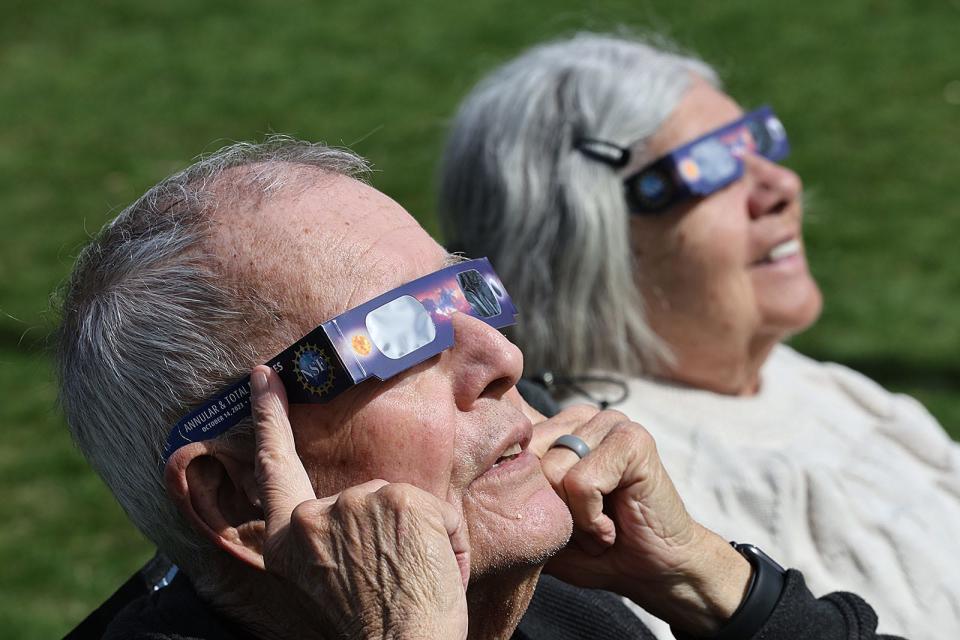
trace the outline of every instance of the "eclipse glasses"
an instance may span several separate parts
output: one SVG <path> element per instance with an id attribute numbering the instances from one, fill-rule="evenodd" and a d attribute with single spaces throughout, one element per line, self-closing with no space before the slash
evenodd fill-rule
<path id="1" fill-rule="evenodd" d="M 454 336 L 451 320 L 453 313 L 466 313 L 497 329 L 516 323 L 517 310 L 488 260 L 483 258 L 458 263 L 412 281 L 376 297 L 323 323 L 266 363 L 278 373 L 284 385 L 290 403 L 325 403 L 341 393 L 371 377 L 386 380 L 453 346 Z M 163 464 L 182 445 L 219 436 L 250 415 L 250 378 L 245 376 L 182 418 L 170 432 L 163 454 Z"/>
<path id="2" fill-rule="evenodd" d="M 714 193 L 742 176 L 744 171 L 744 155 L 748 152 L 755 153 L 775 162 L 785 157 L 790 151 L 784 126 L 769 106 L 764 106 L 734 121 L 676 148 L 634 173 L 624 177 L 625 195 L 630 212 L 639 215 L 656 214 L 691 197 L 701 197 Z M 588 157 L 616 168 L 626 167 L 631 157 L 630 150 L 607 141 L 585 138 L 576 141 L 575 148 Z"/>

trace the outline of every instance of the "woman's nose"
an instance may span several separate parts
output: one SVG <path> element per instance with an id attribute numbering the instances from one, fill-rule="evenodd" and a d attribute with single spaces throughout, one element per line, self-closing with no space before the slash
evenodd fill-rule
<path id="1" fill-rule="evenodd" d="M 758 155 L 748 154 L 744 157 L 745 171 L 750 181 L 750 191 L 748 203 L 750 215 L 754 218 L 783 212 L 799 198 L 802 190 L 802 182 L 799 176 L 792 170 Z"/>

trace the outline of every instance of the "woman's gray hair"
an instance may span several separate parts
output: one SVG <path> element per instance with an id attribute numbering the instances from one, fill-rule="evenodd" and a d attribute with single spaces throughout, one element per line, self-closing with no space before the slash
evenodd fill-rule
<path id="1" fill-rule="evenodd" d="M 167 497 L 160 458 L 169 430 L 187 409 L 273 354 L 269 350 L 300 337 L 282 316 L 276 302 L 244 284 L 229 281 L 220 271 L 211 251 L 210 214 L 258 205 L 285 189 L 305 187 L 316 171 L 357 176 L 367 171 L 366 161 L 347 151 L 273 135 L 262 144 L 240 143 L 225 147 L 156 185 L 104 227 L 77 258 L 72 274 L 62 290 L 56 349 L 61 404 L 74 439 L 89 462 L 108 485 L 134 524 L 175 562 L 190 569 L 199 589 L 203 589 L 214 547 L 196 534 Z"/>
<path id="2" fill-rule="evenodd" d="M 448 244 L 475 257 L 489 256 L 523 314 L 513 336 L 525 355 L 527 373 L 549 370 L 575 374 L 599 367 L 634 373 L 654 368 L 670 354 L 645 321 L 629 239 L 628 214 L 621 177 L 614 168 L 582 155 L 574 146 L 577 139 L 592 138 L 611 142 L 644 155 L 644 143 L 656 132 L 676 106 L 696 76 L 718 86 L 717 74 L 702 61 L 677 53 L 666 45 L 605 35 L 580 34 L 572 38 L 536 46 L 492 73 L 476 86 L 460 106 L 447 142 L 440 170 L 439 213 Z"/>

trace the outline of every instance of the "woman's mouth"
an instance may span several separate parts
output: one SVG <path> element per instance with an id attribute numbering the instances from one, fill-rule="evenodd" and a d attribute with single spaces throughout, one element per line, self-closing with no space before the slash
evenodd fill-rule
<path id="1" fill-rule="evenodd" d="M 773 264 L 799 254 L 803 250 L 799 238 L 792 238 L 774 246 L 763 258 L 754 263 L 756 265 L 762 265 Z"/>

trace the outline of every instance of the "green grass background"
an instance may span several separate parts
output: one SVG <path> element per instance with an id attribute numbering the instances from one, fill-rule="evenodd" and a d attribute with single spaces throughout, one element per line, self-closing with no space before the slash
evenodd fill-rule
<path id="1" fill-rule="evenodd" d="M 808 253 L 828 301 L 820 324 L 793 342 L 806 354 L 851 364 L 890 387 L 910 392 L 925 402 L 955 436 L 960 435 L 960 308 L 958 169 L 960 164 L 960 0 L 808 0 L 804 2 L 620 0 L 579 3 L 566 0 L 447 2 L 203 1 L 198 0 L 65 2 L 3 0 L 0 33 L 0 271 L 0 487 L 0 636 L 16 638 L 54 637 L 65 633 L 151 554 L 148 547 L 73 449 L 56 408 L 45 342 L 52 325 L 47 300 L 90 233 L 159 178 L 224 142 L 276 131 L 353 147 L 376 163 L 373 182 L 433 229 L 433 174 L 446 122 L 458 101 L 482 73 L 534 42 L 582 29 L 656 31 L 667 34 L 718 66 L 730 92 L 746 106 L 773 103 L 791 134 L 794 152 L 789 161 L 808 185 Z"/>

